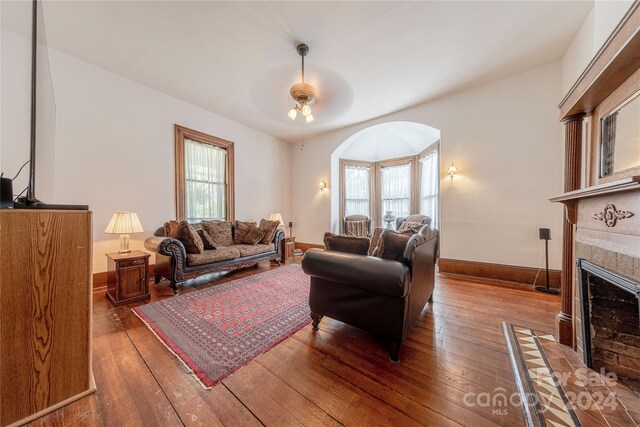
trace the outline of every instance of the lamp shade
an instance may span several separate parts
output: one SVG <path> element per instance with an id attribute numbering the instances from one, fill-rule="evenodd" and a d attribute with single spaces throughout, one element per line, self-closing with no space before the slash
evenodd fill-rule
<path id="1" fill-rule="evenodd" d="M 126 234 L 144 232 L 143 228 L 136 214 L 132 212 L 115 212 L 112 217 L 105 230 L 105 233 L 112 234 Z"/>
<path id="2" fill-rule="evenodd" d="M 282 217 L 280 213 L 271 213 L 270 217 L 269 218 L 270 221 L 279 221 L 279 225 L 283 225 L 284 223 Z"/>

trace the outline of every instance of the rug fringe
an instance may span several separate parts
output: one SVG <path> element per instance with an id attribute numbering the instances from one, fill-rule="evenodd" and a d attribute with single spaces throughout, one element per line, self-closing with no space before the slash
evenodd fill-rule
<path id="1" fill-rule="evenodd" d="M 135 307 L 130 310 L 135 314 L 160 342 L 163 346 L 169 350 L 171 354 L 173 354 L 183 366 L 188 374 L 194 377 L 197 381 L 204 389 L 209 390 L 216 386 L 206 386 L 193 370 L 188 366 L 176 352 L 167 345 L 164 341 L 154 330 L 149 323 L 145 320 L 136 312 Z"/>

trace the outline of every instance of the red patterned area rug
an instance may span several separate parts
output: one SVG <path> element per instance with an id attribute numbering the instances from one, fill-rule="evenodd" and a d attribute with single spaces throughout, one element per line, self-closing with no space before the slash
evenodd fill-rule
<path id="1" fill-rule="evenodd" d="M 133 310 L 154 333 L 183 363 L 199 380 L 205 388 L 210 388 L 261 354 L 301 329 L 311 321 L 308 303 L 309 278 L 297 263 L 153 303 L 133 308 Z"/>

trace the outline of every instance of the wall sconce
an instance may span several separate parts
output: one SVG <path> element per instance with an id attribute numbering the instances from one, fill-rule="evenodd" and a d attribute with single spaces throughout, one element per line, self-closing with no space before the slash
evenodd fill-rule
<path id="1" fill-rule="evenodd" d="M 323 179 L 320 183 L 320 191 L 323 192 L 328 188 L 328 185 L 326 181 L 324 180 Z"/>
<path id="2" fill-rule="evenodd" d="M 449 175 L 451 180 L 453 180 L 454 176 L 456 175 L 458 171 L 455 165 L 452 163 L 450 167 L 448 169 L 448 175 Z"/>

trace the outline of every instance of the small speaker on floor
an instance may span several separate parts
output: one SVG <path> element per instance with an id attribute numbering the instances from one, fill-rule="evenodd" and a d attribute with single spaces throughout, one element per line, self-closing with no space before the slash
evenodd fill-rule
<path id="1" fill-rule="evenodd" d="M 558 289 L 549 287 L 549 265 L 548 242 L 551 239 L 550 234 L 550 228 L 539 228 L 539 238 L 545 241 L 545 253 L 546 275 L 546 286 L 535 286 L 535 289 L 539 291 L 551 294 L 557 294 L 560 292 Z"/>

